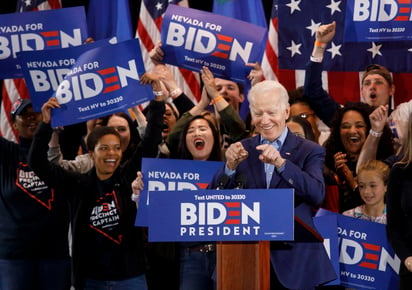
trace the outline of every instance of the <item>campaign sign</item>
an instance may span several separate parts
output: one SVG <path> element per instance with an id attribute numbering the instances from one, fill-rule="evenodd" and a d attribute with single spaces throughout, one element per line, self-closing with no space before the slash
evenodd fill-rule
<path id="1" fill-rule="evenodd" d="M 325 248 L 332 263 L 334 269 L 336 273 L 337 279 L 334 280 L 324 285 L 340 285 L 340 273 L 339 256 L 338 241 L 337 218 L 334 214 L 330 216 L 324 216 L 314 217 L 313 219 L 315 226 L 318 231 L 324 238 L 323 243 Z"/>
<path id="2" fill-rule="evenodd" d="M 211 190 L 183 191 L 178 194 L 174 192 L 157 191 L 152 193 L 149 215 L 149 241 L 177 241 L 181 242 L 194 241 L 257 241 L 261 240 L 282 241 L 292 241 L 294 237 L 294 189 L 235 189 L 233 190 Z"/>
<path id="3" fill-rule="evenodd" d="M 211 161 L 204 161 L 173 159 L 142 158 L 142 169 L 144 185 L 144 190 L 141 192 L 138 210 L 135 223 L 136 226 L 148 226 L 148 213 L 151 202 L 151 196 L 153 191 L 182 191 L 187 190 L 196 191 L 202 189 L 206 189 L 213 178 L 218 169 L 223 168 L 223 162 Z M 180 194 L 180 192 L 174 192 L 172 195 Z"/>
<path id="4" fill-rule="evenodd" d="M 17 53 L 23 51 L 30 51 L 51 49 L 64 48 L 81 45 L 85 40 L 87 36 L 87 27 L 84 7 L 68 8 L 8 14 L 2 14 L 0 18 L 0 68 L 0 79 L 9 78 L 24 77 L 16 58 Z"/>
<path id="5" fill-rule="evenodd" d="M 71 67 L 75 64 L 76 60 L 80 55 L 88 50 L 98 47 L 116 43 L 117 42 L 116 37 L 112 39 L 106 39 L 78 46 L 61 49 L 56 49 L 48 50 L 46 54 L 42 51 L 31 51 L 19 52 L 17 55 L 17 59 L 21 66 L 21 70 L 22 70 L 32 103 L 34 111 L 40 112 L 42 106 L 53 94 L 57 89 L 59 84 L 63 81 L 65 77 L 70 71 Z"/>
<path id="6" fill-rule="evenodd" d="M 161 35 L 162 47 L 164 54 L 164 62 L 195 71 L 199 71 L 204 66 L 208 67 L 216 77 L 227 78 L 237 82 L 245 82 L 246 78 L 250 71 L 250 68 L 246 67 L 246 63 L 255 62 L 261 62 L 266 42 L 267 30 L 259 26 L 231 18 L 211 13 L 169 4 L 162 23 Z"/>
<path id="7" fill-rule="evenodd" d="M 80 55 L 69 71 L 64 79 L 59 85 L 54 95 L 61 107 L 52 110 L 51 123 L 53 127 L 69 125 L 108 115 L 121 111 L 125 111 L 129 108 L 154 98 L 151 85 L 141 85 L 140 80 L 140 76 L 145 73 L 138 39 L 133 39 L 116 44 L 104 46 L 89 50 Z"/>
<path id="8" fill-rule="evenodd" d="M 323 210 L 321 214 L 323 214 L 322 218 L 337 217 L 338 224 L 340 273 L 341 285 L 352 288 L 359 289 L 398 289 L 398 274 L 401 261 L 396 255 L 386 239 L 386 226 L 382 224 L 354 218 L 341 215 L 329 212 Z M 316 226 L 323 234 L 325 232 Z M 325 235 L 324 238 L 330 238 Z"/>
<path id="9" fill-rule="evenodd" d="M 410 1 L 388 1 L 382 0 L 372 1 L 346 0 L 346 7 L 345 23 L 344 36 L 344 41 L 349 42 L 391 41 L 403 41 L 412 40 L 412 22 L 410 21 L 412 14 L 412 5 Z"/>

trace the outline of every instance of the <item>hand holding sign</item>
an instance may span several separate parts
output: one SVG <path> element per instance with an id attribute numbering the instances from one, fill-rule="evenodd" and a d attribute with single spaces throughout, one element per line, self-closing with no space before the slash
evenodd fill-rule
<path id="1" fill-rule="evenodd" d="M 137 207 L 140 199 L 140 194 L 141 192 L 144 188 L 143 175 L 141 171 L 139 171 L 138 170 L 136 179 L 133 181 L 131 186 L 132 186 L 133 193 L 131 199 L 135 202 Z"/>
<path id="2" fill-rule="evenodd" d="M 51 109 L 58 108 L 60 108 L 60 104 L 59 106 L 57 99 L 55 97 L 51 97 L 48 101 L 44 103 L 41 110 L 42 112 L 43 122 L 47 124 L 50 123 L 51 119 Z"/>
<path id="3" fill-rule="evenodd" d="M 158 42 L 155 46 L 149 53 L 149 55 L 151 59 L 155 65 L 160 64 L 164 63 L 163 62 L 164 53 L 162 49 L 161 48 L 161 42 Z"/>
<path id="4" fill-rule="evenodd" d="M 259 62 L 254 62 L 256 63 L 248 63 L 245 65 L 252 68 L 247 78 L 251 81 L 251 86 L 253 86 L 259 82 L 262 81 L 263 77 L 263 71 L 261 66 Z"/>
<path id="5" fill-rule="evenodd" d="M 157 74 L 153 73 L 145 72 L 141 77 L 141 83 L 144 85 L 150 84 L 152 86 L 153 90 L 157 90 L 155 91 L 161 90 L 160 78 L 159 77 Z"/>
<path id="6" fill-rule="evenodd" d="M 154 73 L 158 75 L 161 82 L 163 83 L 170 94 L 170 97 L 175 98 L 181 94 L 182 92 L 179 87 L 170 68 L 164 64 L 156 64 L 153 70 Z"/>

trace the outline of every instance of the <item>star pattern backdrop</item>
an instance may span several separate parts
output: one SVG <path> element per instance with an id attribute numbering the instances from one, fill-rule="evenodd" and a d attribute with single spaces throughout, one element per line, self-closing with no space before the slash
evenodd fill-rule
<path id="1" fill-rule="evenodd" d="M 412 42 L 377 42 L 343 43 L 344 27 L 344 21 L 346 10 L 346 0 L 319 0 L 315 1 L 301 0 L 274 0 L 273 6 L 272 21 L 276 36 L 278 69 L 277 77 L 289 90 L 304 84 L 304 70 L 310 58 L 317 28 L 321 25 L 336 21 L 337 25 L 335 37 L 326 49 L 323 62 L 324 70 L 322 77 L 324 87 L 336 101 L 343 104 L 347 101 L 360 101 L 360 81 L 365 67 L 369 64 L 376 63 L 386 66 L 393 74 L 394 83 L 396 88 L 394 100 L 395 105 L 409 100 L 412 93 L 412 84 L 408 81 L 412 76 Z"/>
<path id="2" fill-rule="evenodd" d="M 336 36 L 326 50 L 324 61 L 324 70 L 322 77 L 324 87 L 336 101 L 342 104 L 349 100 L 354 101 L 360 100 L 360 81 L 364 67 L 371 63 L 377 63 L 387 66 L 393 73 L 393 77 L 396 88 L 394 99 L 394 105 L 410 100 L 412 93 L 412 73 L 412 42 L 370 42 L 346 44 L 342 43 L 346 0 L 272 0 L 261 0 L 268 18 L 271 12 L 269 23 L 269 35 L 265 55 L 262 61 L 262 66 L 266 79 L 278 79 L 289 91 L 303 85 L 304 79 L 304 69 L 309 59 L 313 44 L 315 31 L 319 25 L 333 21 L 337 21 L 337 31 Z M 9 112 L 15 99 L 19 97 L 25 98 L 29 97 L 22 78 L 17 80 L 5 80 L 2 90 L 2 97 L 0 117 L 0 134 L 12 140 L 18 139 L 11 124 Z M 10 13 L 16 11 L 16 2 L 21 7 L 32 5 L 34 9 L 49 9 L 60 4 L 58 0 L 10 0 L 0 5 L 0 13 Z M 138 0 L 129 0 L 133 27 L 137 25 L 138 19 L 154 23 L 153 19 L 161 19 L 160 17 L 150 16 L 149 9 L 142 13 L 140 4 L 145 5 L 144 1 Z M 213 0 L 198 1 L 190 0 L 189 3 L 192 8 L 211 11 Z M 89 0 L 62 0 L 63 7 L 69 7 L 83 5 L 87 8 Z M 147 34 L 151 38 L 152 44 L 146 47 L 146 52 L 159 37 L 159 31 Z M 193 87 L 188 86 L 188 79 L 183 77 L 183 88 L 190 93 Z M 199 79 L 194 76 L 194 91 L 199 88 Z M 160 3 L 167 0 L 157 1 L 152 0 L 146 3 Z M 191 94 L 193 100 L 199 97 Z M 158 22 L 154 27 L 160 27 Z"/>
<path id="3" fill-rule="evenodd" d="M 326 50 L 323 63 L 325 70 L 332 71 L 361 71 L 368 65 L 372 63 L 378 63 L 386 67 L 393 72 L 412 72 L 412 41 L 390 42 L 377 42 L 345 43 L 343 42 L 346 7 L 346 0 L 337 1 L 335 0 L 319 0 L 315 1 L 295 0 L 278 0 L 279 34 L 279 67 L 287 69 L 304 69 L 305 65 L 311 54 L 316 31 L 321 24 L 326 24 L 335 21 L 337 25 L 335 37 Z"/>

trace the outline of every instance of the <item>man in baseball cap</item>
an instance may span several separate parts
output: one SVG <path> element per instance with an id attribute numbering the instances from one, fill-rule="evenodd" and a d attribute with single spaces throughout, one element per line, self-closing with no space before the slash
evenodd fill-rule
<path id="1" fill-rule="evenodd" d="M 392 76 L 388 69 L 378 64 L 372 64 L 367 66 L 364 73 L 362 77 L 362 84 L 361 88 L 363 101 L 374 107 L 377 107 L 381 105 L 389 105 L 392 100 L 392 97 L 395 91 L 395 85 L 394 87 Z"/>
<path id="2" fill-rule="evenodd" d="M 13 108 L 11 112 L 11 116 L 13 121 L 16 119 L 16 116 L 22 114 L 22 113 L 28 106 L 32 106 L 31 100 L 29 99 L 19 99 L 13 104 Z"/>
<path id="3" fill-rule="evenodd" d="M 11 115 L 14 127 L 18 132 L 20 138 L 22 137 L 28 139 L 32 139 L 34 132 L 38 125 L 41 119 L 41 113 L 35 112 L 33 110 L 32 104 L 30 99 L 19 99 L 14 103 Z"/>

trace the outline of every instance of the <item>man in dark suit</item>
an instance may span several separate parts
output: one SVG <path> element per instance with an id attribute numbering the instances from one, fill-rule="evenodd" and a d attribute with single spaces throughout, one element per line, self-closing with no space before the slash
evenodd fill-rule
<path id="1" fill-rule="evenodd" d="M 287 90 L 277 81 L 263 81 L 252 87 L 248 96 L 252 120 L 259 134 L 231 145 L 225 153 L 226 159 L 225 167 L 217 173 L 212 183 L 216 188 L 223 175 L 228 175 L 230 179 L 225 188 L 234 188 L 238 176 L 247 176 L 247 182 L 244 188 L 293 188 L 295 193 L 295 240 L 291 242 L 271 242 L 271 260 L 273 268 L 273 274 L 271 278 L 271 289 L 311 289 L 337 278 L 322 243 L 322 239 L 316 231 L 312 219 L 314 213 L 313 209 L 319 206 L 324 198 L 324 184 L 322 171 L 325 153 L 323 147 L 315 143 L 296 136 L 289 132 L 285 124 L 290 112 Z"/>

